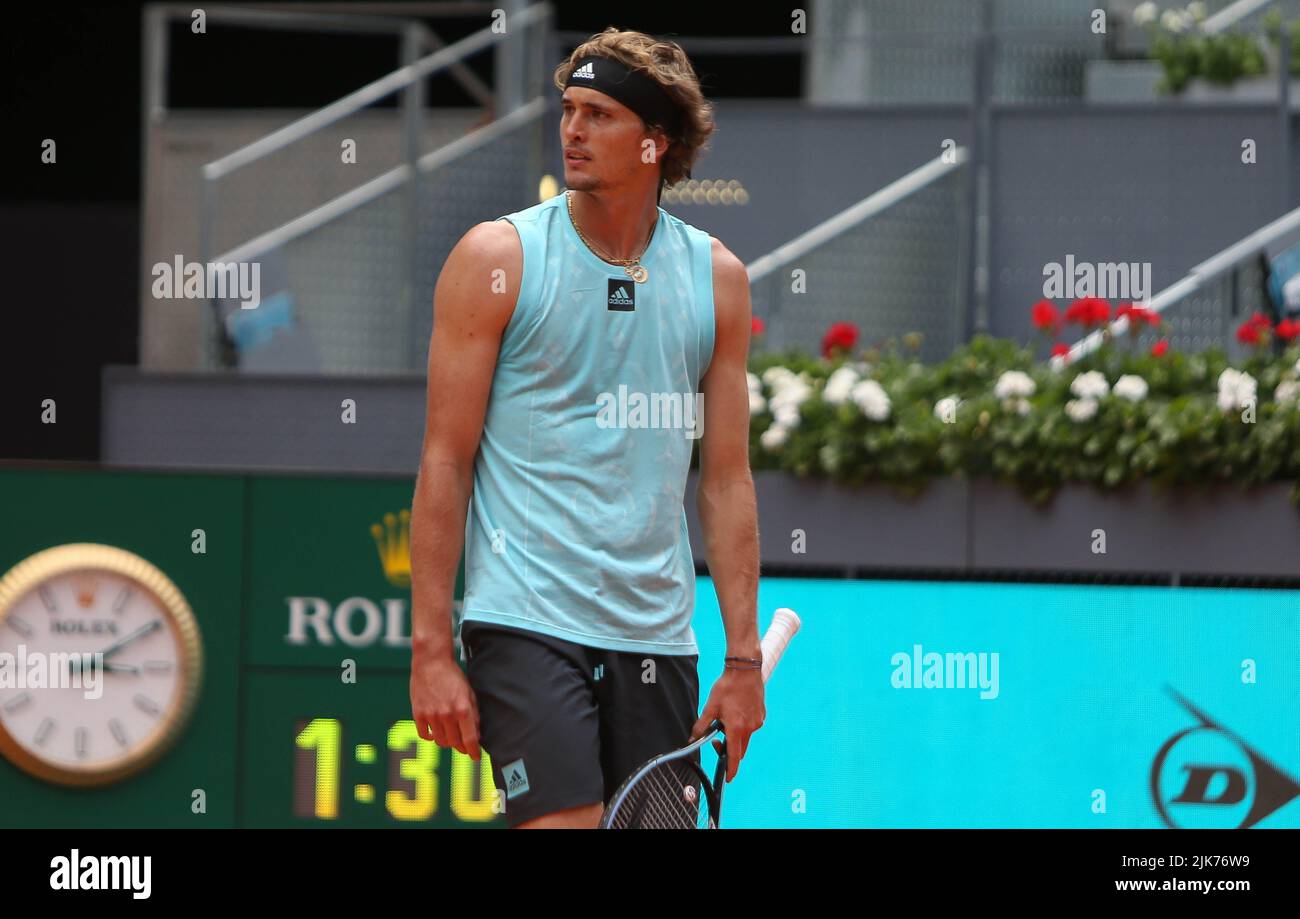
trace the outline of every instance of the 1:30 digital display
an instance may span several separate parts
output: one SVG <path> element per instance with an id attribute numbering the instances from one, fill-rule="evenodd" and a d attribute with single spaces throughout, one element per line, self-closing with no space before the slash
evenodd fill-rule
<path id="1" fill-rule="evenodd" d="M 409 670 L 364 668 L 355 682 L 345 683 L 329 668 L 259 668 L 246 673 L 243 684 L 237 824 L 248 827 L 505 828 L 504 801 L 494 785 L 490 757 L 484 749 L 480 760 L 420 738 L 410 714 Z"/>
<path id="2" fill-rule="evenodd" d="M 391 818 L 401 821 L 427 821 L 434 816 L 439 803 L 439 781 L 448 781 L 451 814 L 459 821 L 482 823 L 495 819 L 496 790 L 492 778 L 490 759 L 485 750 L 479 762 L 455 749 L 445 749 L 419 737 L 415 723 L 409 719 L 396 721 L 386 729 L 383 749 L 369 743 L 345 744 L 343 723 L 338 718 L 318 717 L 296 721 L 294 731 L 293 813 L 296 817 L 329 820 L 339 819 L 341 795 L 350 794 L 357 804 L 381 806 Z M 372 782 L 349 782 L 344 766 L 351 761 L 360 766 L 382 766 L 385 780 L 381 790 Z M 447 770 L 440 769 L 448 758 Z"/>

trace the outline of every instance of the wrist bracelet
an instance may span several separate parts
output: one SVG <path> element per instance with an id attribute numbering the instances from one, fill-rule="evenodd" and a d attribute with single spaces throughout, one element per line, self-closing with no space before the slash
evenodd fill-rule
<path id="1" fill-rule="evenodd" d="M 762 662 L 761 658 L 749 658 L 737 656 L 726 656 L 723 661 L 736 661 L 752 663 L 761 666 Z"/>

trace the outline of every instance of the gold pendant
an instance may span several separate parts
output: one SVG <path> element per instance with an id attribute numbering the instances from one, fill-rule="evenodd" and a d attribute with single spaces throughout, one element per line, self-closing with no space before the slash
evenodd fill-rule
<path id="1" fill-rule="evenodd" d="M 645 283 L 648 278 L 648 271 L 645 267 L 638 264 L 638 265 L 625 267 L 625 272 L 637 283 Z"/>

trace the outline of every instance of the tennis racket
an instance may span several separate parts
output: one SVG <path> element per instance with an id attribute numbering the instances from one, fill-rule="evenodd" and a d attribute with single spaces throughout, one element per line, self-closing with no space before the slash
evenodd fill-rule
<path id="1" fill-rule="evenodd" d="M 719 827 L 727 763 L 726 745 L 724 740 L 712 781 L 700 766 L 698 752 L 704 745 L 726 732 L 721 720 L 714 719 L 707 733 L 685 747 L 654 757 L 633 772 L 613 794 L 597 827 L 603 829 L 715 829 Z M 801 622 L 794 610 L 782 608 L 777 610 L 761 642 L 763 663 L 761 674 L 765 685 Z"/>

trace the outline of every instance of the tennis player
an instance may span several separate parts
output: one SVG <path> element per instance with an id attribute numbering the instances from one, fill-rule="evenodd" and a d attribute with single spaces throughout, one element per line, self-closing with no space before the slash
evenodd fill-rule
<path id="1" fill-rule="evenodd" d="M 749 404 L 745 373 L 751 321 L 746 268 L 720 242 L 657 206 L 663 188 L 688 176 L 715 126 L 692 65 L 679 45 L 611 27 L 579 46 L 554 74 L 561 91 L 565 191 L 532 207 L 474 226 L 450 252 L 436 285 L 428 374 L 427 423 L 410 525 L 413 607 L 411 702 L 420 736 L 478 759 L 486 749 L 510 828 L 594 828 L 613 790 L 642 762 L 703 736 L 715 716 L 725 722 L 730 781 L 765 713 L 756 607 L 758 565 L 755 493 L 748 463 Z M 696 583 L 683 502 L 692 449 L 700 443 L 698 504 L 709 565 L 724 618 L 728 659 L 699 717 L 698 650 L 691 624 Z M 461 636 L 467 674 L 453 654 L 452 596 L 462 547 L 466 556 Z"/>

